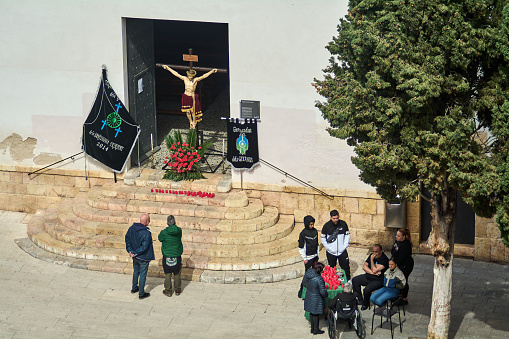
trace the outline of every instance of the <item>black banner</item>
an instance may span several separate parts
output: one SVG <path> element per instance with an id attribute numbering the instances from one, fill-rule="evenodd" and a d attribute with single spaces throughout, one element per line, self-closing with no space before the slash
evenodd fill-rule
<path id="1" fill-rule="evenodd" d="M 257 119 L 246 119 L 243 124 L 244 119 L 232 119 L 230 118 L 227 123 L 227 160 L 235 169 L 252 169 L 259 161 L 257 130 Z"/>
<path id="2" fill-rule="evenodd" d="M 83 128 L 82 147 L 86 154 L 105 165 L 111 168 L 114 172 L 121 173 L 131 153 L 140 132 L 140 127 L 130 115 L 125 107 L 116 94 L 106 78 L 106 73 L 104 69 L 99 88 L 93 107 L 84 124 Z"/>

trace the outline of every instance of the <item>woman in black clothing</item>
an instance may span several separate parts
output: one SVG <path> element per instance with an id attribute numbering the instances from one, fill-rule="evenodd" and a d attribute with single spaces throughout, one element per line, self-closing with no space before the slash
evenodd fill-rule
<path id="1" fill-rule="evenodd" d="M 405 228 L 400 228 L 397 232 L 396 236 L 396 240 L 391 250 L 391 255 L 398 267 L 403 273 L 406 279 L 406 283 L 405 287 L 401 291 L 401 295 L 402 301 L 404 305 L 408 304 L 407 298 L 408 294 L 409 287 L 408 282 L 408 278 L 413 269 L 414 265 L 414 261 L 412 257 L 412 244 L 409 230 Z"/>
<path id="2" fill-rule="evenodd" d="M 323 313 L 325 305 L 325 299 L 328 295 L 324 280 L 321 275 L 324 268 L 324 265 L 320 262 L 315 262 L 310 269 L 307 270 L 303 279 L 303 285 L 307 289 L 304 301 L 304 310 L 310 313 L 311 333 L 316 334 L 322 334 L 325 332 L 319 328 L 319 315 Z"/>

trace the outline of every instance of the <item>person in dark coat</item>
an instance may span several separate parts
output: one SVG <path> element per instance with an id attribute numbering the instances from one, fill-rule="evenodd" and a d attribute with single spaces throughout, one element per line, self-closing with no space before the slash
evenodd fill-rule
<path id="1" fill-rule="evenodd" d="M 403 273 L 405 277 L 406 281 L 405 287 L 401 291 L 401 303 L 404 305 L 408 304 L 407 298 L 409 289 L 408 282 L 409 276 L 413 269 L 414 265 L 414 261 L 412 257 L 412 245 L 410 233 L 408 229 L 404 228 L 399 228 L 396 234 L 396 240 L 391 250 L 391 254 L 392 258 L 399 268 Z"/>
<path id="2" fill-rule="evenodd" d="M 132 258 L 133 262 L 133 276 L 131 293 L 139 292 L 139 299 L 144 299 L 150 296 L 150 293 L 144 291 L 147 273 L 150 261 L 155 259 L 153 247 L 153 241 L 151 233 L 148 227 L 147 227 L 150 222 L 150 216 L 144 213 L 140 218 L 140 223 L 134 223 L 128 230 L 125 236 L 126 250 Z"/>
<path id="3" fill-rule="evenodd" d="M 328 295 L 324 280 L 321 275 L 324 268 L 323 264 L 319 262 L 315 262 L 310 269 L 307 270 L 304 276 L 302 284 L 307 289 L 304 304 L 304 310 L 310 313 L 311 333 L 316 334 L 322 334 L 325 332 L 319 329 L 319 315 L 323 313 L 325 306 L 325 299 Z"/>

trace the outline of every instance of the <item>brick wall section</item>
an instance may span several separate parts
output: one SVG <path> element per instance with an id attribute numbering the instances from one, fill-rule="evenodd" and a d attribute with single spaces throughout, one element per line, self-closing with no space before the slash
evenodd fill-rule
<path id="1" fill-rule="evenodd" d="M 105 184 L 114 181 L 114 174 L 101 171 L 89 171 L 87 179 L 83 170 L 50 169 L 41 171 L 39 173 L 28 175 L 39 167 L 4 165 L 0 165 L 0 208 L 4 210 L 34 213 L 39 209 L 47 209 L 51 204 L 60 202 L 64 198 L 73 197 L 78 193 L 82 191 L 88 191 L 92 186 Z M 123 174 L 117 176 L 117 181 L 123 180 Z"/>
<path id="2" fill-rule="evenodd" d="M 310 214 L 316 219 L 315 226 L 319 231 L 330 218 L 329 212 L 334 209 L 338 210 L 341 218 L 348 223 L 351 234 L 351 245 L 367 246 L 379 242 L 388 251 L 394 242 L 394 229 L 385 227 L 385 202 L 374 192 L 322 188 L 320 189 L 334 198 L 330 199 L 310 188 L 259 184 L 255 183 L 243 183 L 243 188 L 247 193 L 248 197 L 260 198 L 265 206 L 274 206 L 278 208 L 281 214 L 294 214 L 297 227 L 303 227 L 303 217 Z M 505 263 L 509 263 L 509 248 L 505 247 L 500 237 L 500 233 L 494 219 L 487 219 L 476 217 L 475 245 L 455 245 L 455 256 L 471 257 L 481 261 L 491 261 Z M 420 234 L 420 202 L 406 203 L 406 226 L 410 230 L 415 253 L 429 253 L 425 243 L 421 243 Z M 240 182 L 233 182 L 231 186 L 235 189 L 240 189 Z"/>

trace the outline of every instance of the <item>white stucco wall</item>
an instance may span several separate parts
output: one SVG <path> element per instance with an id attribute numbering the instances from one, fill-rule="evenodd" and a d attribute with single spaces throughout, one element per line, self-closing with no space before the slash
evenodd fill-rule
<path id="1" fill-rule="evenodd" d="M 257 100 L 261 102 L 261 122 L 259 126 L 260 157 L 295 176 L 316 186 L 373 190 L 358 179 L 358 171 L 349 159 L 354 153 L 343 141 L 330 137 L 325 130 L 327 125 L 313 104 L 320 99 L 311 85 L 314 77 L 321 78 L 321 70 L 327 65 L 329 54 L 324 47 L 336 33 L 336 26 L 347 9 L 347 0 L 238 0 L 194 1 L 190 2 L 153 0 L 138 1 L 130 0 L 20 0 L 16 1 L 0 0 L 0 68 L 3 80 L 0 87 L 0 163 L 34 165 L 33 158 L 42 153 L 55 153 L 65 157 L 79 152 L 82 126 L 94 99 L 102 64 L 107 64 L 109 80 L 120 97 L 125 102 L 124 50 L 122 31 L 122 17 L 228 23 L 229 41 L 231 117 L 239 117 L 239 100 Z M 292 184 L 287 178 L 262 164 L 243 176 L 243 180 L 275 184 Z M 32 158 L 13 159 L 8 142 L 1 143 L 14 133 L 21 135 L 22 143 L 29 138 L 37 139 Z M 84 164 L 81 158 L 65 167 L 83 168 Z M 233 180 L 240 180 L 239 174 L 234 171 Z"/>

